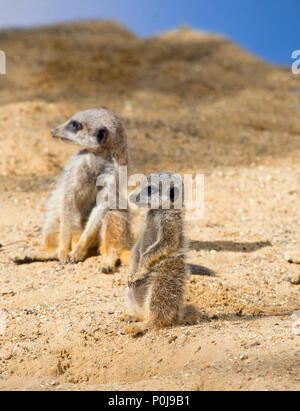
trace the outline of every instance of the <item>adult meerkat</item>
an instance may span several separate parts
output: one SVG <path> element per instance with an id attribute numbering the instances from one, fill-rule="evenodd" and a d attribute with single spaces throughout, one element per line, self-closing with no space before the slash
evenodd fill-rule
<path id="1" fill-rule="evenodd" d="M 181 203 L 183 184 L 180 176 L 169 172 L 149 174 L 146 180 L 135 193 L 131 194 L 130 201 L 141 207 L 148 207 L 152 200 L 151 207 L 145 216 L 140 233 L 132 250 L 130 261 L 128 282 L 125 293 L 127 313 L 124 319 L 130 319 L 141 322 L 129 324 L 124 332 L 136 335 L 145 331 L 150 327 L 166 327 L 183 320 L 187 312 L 183 304 L 183 299 L 186 279 L 188 274 L 187 266 L 185 262 L 185 243 L 183 213 Z"/>
<path id="2" fill-rule="evenodd" d="M 125 260 L 131 248 L 131 240 L 129 219 L 127 210 L 110 210 L 107 200 L 110 190 L 116 188 L 117 202 L 120 194 L 118 190 L 118 175 L 120 166 L 127 166 L 128 162 L 127 139 L 124 126 L 120 119 L 110 111 L 102 108 L 83 111 L 75 114 L 63 124 L 51 131 L 52 137 L 68 143 L 76 144 L 82 147 L 65 168 L 51 197 L 47 207 L 43 235 L 43 242 L 46 253 L 34 254 L 14 259 L 15 263 L 28 263 L 34 261 L 42 261 L 52 259 L 59 259 L 60 263 L 65 264 L 69 262 L 74 263 L 84 260 L 90 248 L 100 243 L 100 251 L 103 261 L 103 272 L 112 271 L 118 260 Z M 97 186 L 99 176 L 101 180 L 102 187 Z"/>

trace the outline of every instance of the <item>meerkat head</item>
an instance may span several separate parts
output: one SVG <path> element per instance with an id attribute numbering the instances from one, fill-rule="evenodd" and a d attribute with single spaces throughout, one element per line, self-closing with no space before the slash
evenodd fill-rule
<path id="1" fill-rule="evenodd" d="M 161 172 L 159 173 L 152 173 L 145 177 L 138 188 L 128 197 L 130 201 L 139 207 L 155 209 L 181 209 L 183 203 L 182 199 L 183 195 L 183 183 L 181 175 L 170 172 Z"/>
<path id="2" fill-rule="evenodd" d="M 125 129 L 123 124 L 119 118 L 109 110 L 103 109 L 91 109 L 85 111 L 79 112 L 74 115 L 64 123 L 51 131 L 52 137 L 70 143 L 76 144 L 95 152 L 102 152 L 109 155 L 120 165 L 127 165 L 127 141 Z"/>

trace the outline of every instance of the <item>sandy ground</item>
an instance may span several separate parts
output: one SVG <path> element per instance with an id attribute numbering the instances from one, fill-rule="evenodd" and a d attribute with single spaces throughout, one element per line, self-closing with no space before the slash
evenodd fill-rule
<path id="1" fill-rule="evenodd" d="M 31 390 L 146 390 L 235 390 L 300 390 L 300 336 L 293 332 L 294 312 L 300 309 L 299 285 L 293 285 L 287 280 L 294 274 L 300 274 L 299 266 L 288 264 L 282 256 L 285 251 L 300 248 L 299 216 L 300 140 L 299 93 L 300 79 L 285 70 L 270 66 L 256 59 L 223 38 L 193 32 L 185 28 L 153 39 L 139 40 L 119 26 L 109 23 L 84 23 L 18 33 L 13 31 L 0 33 L 0 48 L 10 51 L 11 60 L 19 65 L 12 64 L 7 76 L 0 79 L 0 255 L 0 332 L 6 316 L 4 333 L 0 334 L 0 388 Z M 181 173 L 200 172 L 205 174 L 205 211 L 200 221 L 187 222 L 187 236 L 190 241 L 189 262 L 206 266 L 216 271 L 214 277 L 192 276 L 188 280 L 186 300 L 196 305 L 203 314 L 197 324 L 152 331 L 135 339 L 123 333 L 124 323 L 118 319 L 124 308 L 123 293 L 127 271 L 123 267 L 111 276 L 101 272 L 101 256 L 88 258 L 84 263 L 62 267 L 56 261 L 15 267 L 10 261 L 13 256 L 40 246 L 43 211 L 48 197 L 62 168 L 74 151 L 73 147 L 51 141 L 48 131 L 77 110 L 95 106 L 109 107 L 124 119 L 128 132 L 132 170 L 142 172 L 170 169 Z M 87 57 L 93 74 L 82 75 Z M 101 43 L 105 59 L 96 60 Z M 75 42 L 79 47 L 66 52 Z M 64 52 L 67 59 L 60 60 Z"/>

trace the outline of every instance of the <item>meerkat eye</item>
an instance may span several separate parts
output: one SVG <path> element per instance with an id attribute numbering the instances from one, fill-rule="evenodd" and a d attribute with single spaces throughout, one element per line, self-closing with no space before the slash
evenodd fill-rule
<path id="1" fill-rule="evenodd" d="M 76 121 L 71 121 L 68 125 L 67 127 L 69 131 L 77 133 L 75 132 L 81 131 L 83 127 L 82 124 Z"/>
<path id="2" fill-rule="evenodd" d="M 148 191 L 147 192 L 149 197 L 151 197 L 152 191 L 153 191 L 151 186 L 148 186 L 148 190 L 147 188 Z"/>
<path id="3" fill-rule="evenodd" d="M 97 141 L 99 144 L 103 144 L 106 140 L 108 135 L 108 130 L 105 128 L 98 130 L 97 135 L 96 134 Z"/>

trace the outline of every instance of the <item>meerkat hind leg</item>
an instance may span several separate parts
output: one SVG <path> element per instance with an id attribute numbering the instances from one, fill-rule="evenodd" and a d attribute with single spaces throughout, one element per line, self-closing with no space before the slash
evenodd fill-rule
<path id="1" fill-rule="evenodd" d="M 149 289 L 146 299 L 144 321 L 142 322 L 129 324 L 125 329 L 125 333 L 135 336 L 142 335 L 151 328 L 161 328 L 168 327 L 174 324 L 178 319 L 180 312 L 180 291 L 178 292 L 172 283 L 166 283 L 162 277 L 160 280 L 153 280 L 151 287 Z"/>
<path id="2" fill-rule="evenodd" d="M 180 315 L 182 291 L 180 287 L 178 289 L 176 282 L 167 276 L 158 279 L 154 279 L 152 283 L 151 287 L 149 291 L 148 302 L 148 317 L 147 322 L 157 327 L 167 327 L 172 325 L 177 320 Z"/>
<path id="3" fill-rule="evenodd" d="M 147 287 L 144 283 L 144 285 L 136 287 L 136 286 L 126 288 L 125 293 L 126 309 L 127 313 L 122 316 L 121 320 L 128 322 L 132 322 L 123 329 L 126 334 L 130 334 L 135 337 L 144 334 L 148 330 L 149 326 L 143 322 L 147 315 L 147 309 L 144 304 L 146 297 L 147 291 Z"/>
<path id="4" fill-rule="evenodd" d="M 160 313 L 157 317 L 157 311 L 154 315 L 150 312 L 150 319 L 146 322 L 134 322 L 130 324 L 125 327 L 124 332 L 131 335 L 135 337 L 143 335 L 151 328 L 156 327 L 165 327 L 170 326 L 175 323 L 174 312 L 170 313 L 170 315 L 162 317 Z M 186 324 L 191 325 L 195 324 L 202 318 L 201 314 L 195 307 L 191 305 L 187 305 L 182 308 L 181 312 L 178 312 L 177 315 L 176 322 L 181 325 Z"/>
<path id="5" fill-rule="evenodd" d="M 100 254 L 102 255 L 103 263 L 102 271 L 105 273 L 113 272 L 114 269 L 120 262 L 128 264 L 130 253 L 131 242 L 129 224 L 127 218 L 119 212 L 109 211 L 105 216 L 101 232 L 101 237 Z"/>
<path id="6" fill-rule="evenodd" d="M 46 233 L 45 233 L 43 241 L 44 250 L 49 251 L 54 251 L 58 249 L 59 241 L 59 232 L 48 232 Z"/>
<path id="7" fill-rule="evenodd" d="M 89 251 L 98 241 L 98 237 L 99 227 L 101 219 L 101 210 L 96 206 L 92 211 L 87 222 L 86 223 L 84 228 L 80 226 L 79 222 L 77 222 L 75 230 L 74 227 L 71 234 L 71 242 L 72 250 L 69 257 L 69 261 L 72 263 L 77 263 L 84 260 L 87 256 Z"/>

